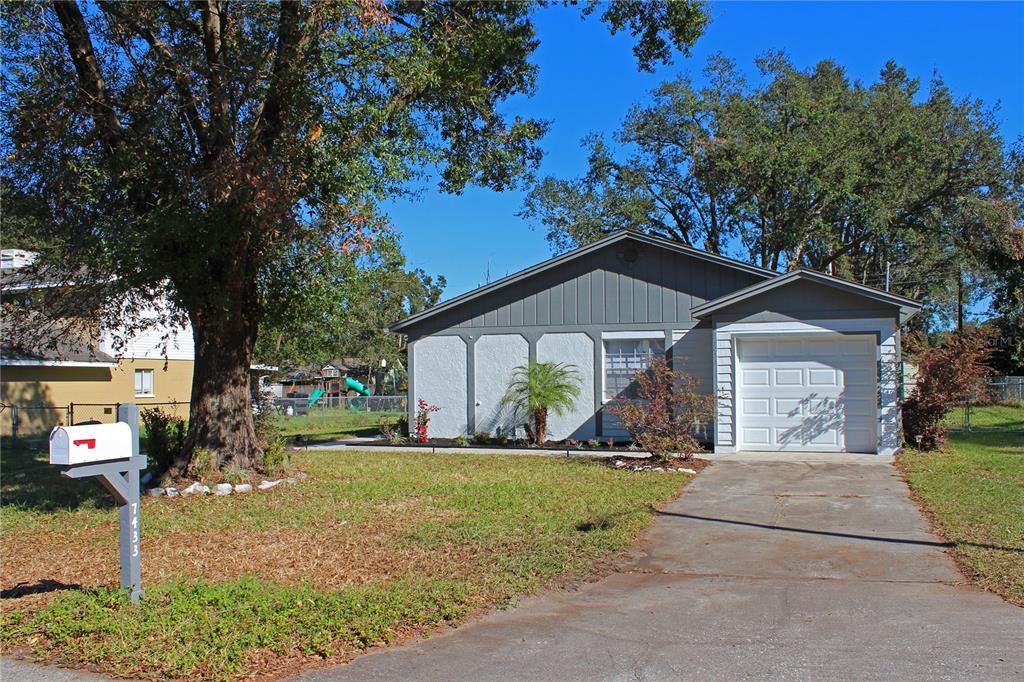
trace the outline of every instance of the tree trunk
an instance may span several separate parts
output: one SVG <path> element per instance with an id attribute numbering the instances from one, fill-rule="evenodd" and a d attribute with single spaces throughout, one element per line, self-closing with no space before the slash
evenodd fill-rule
<path id="1" fill-rule="evenodd" d="M 230 467 L 251 471 L 262 463 L 262 450 L 255 433 L 250 392 L 250 369 L 257 330 L 256 309 L 250 299 L 255 289 L 255 283 L 235 281 L 218 293 L 216 305 L 204 305 L 190 312 L 195 350 L 189 428 L 183 450 L 174 466 L 185 473 L 197 447 L 211 451 L 213 464 L 219 469 Z"/>
<path id="2" fill-rule="evenodd" d="M 547 422 L 548 412 L 547 408 L 538 408 L 533 411 L 534 432 L 536 444 L 543 445 L 547 440 Z"/>

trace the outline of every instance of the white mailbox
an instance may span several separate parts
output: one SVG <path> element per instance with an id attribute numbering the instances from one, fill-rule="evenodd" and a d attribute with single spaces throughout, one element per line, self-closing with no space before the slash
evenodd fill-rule
<path id="1" fill-rule="evenodd" d="M 123 421 L 109 424 L 95 424 L 55 427 L 50 434 L 49 441 L 50 463 L 57 465 L 74 465 L 105 461 L 131 458 L 133 454 L 131 427 Z"/>

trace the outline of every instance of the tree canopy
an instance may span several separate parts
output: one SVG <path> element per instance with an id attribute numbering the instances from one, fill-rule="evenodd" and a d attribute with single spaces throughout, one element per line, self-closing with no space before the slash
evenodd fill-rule
<path id="1" fill-rule="evenodd" d="M 714 252 L 741 257 L 771 269 L 810 267 L 875 286 L 885 286 L 887 271 L 894 291 L 926 300 L 934 314 L 952 315 L 959 294 L 980 294 L 1003 286 L 1002 271 L 987 266 L 1012 251 L 987 247 L 1008 244 L 1021 229 L 1022 205 L 1014 170 L 991 110 L 978 100 L 956 99 L 938 75 L 925 87 L 894 62 L 887 63 L 874 84 L 852 81 L 841 66 L 826 60 L 805 71 L 795 68 L 783 54 L 771 53 L 757 60 L 760 79 L 751 85 L 739 74 L 734 63 L 720 55 L 708 61 L 703 88 L 682 77 L 658 86 L 649 103 L 633 107 L 613 140 L 593 135 L 583 142 L 589 153 L 587 172 L 579 178 L 543 178 L 529 193 L 522 214 L 545 229 L 556 253 L 599 238 L 611 230 L 632 227 Z"/>
<path id="2" fill-rule="evenodd" d="M 379 201 L 406 193 L 409 181 L 436 175 L 443 190 L 457 193 L 471 183 L 499 190 L 511 187 L 539 161 L 544 121 L 505 115 L 500 104 L 511 96 L 533 92 L 538 67 L 529 60 L 537 45 L 532 19 L 536 3 L 500 2 L 341 0 L 259 2 L 205 1 L 119 2 L 59 0 L 52 2 L 7 2 L 2 7 L 5 75 L 2 101 L 4 176 L 18 196 L 40 211 L 50 260 L 75 273 L 78 285 L 91 276 L 102 291 L 103 314 L 131 324 L 141 306 L 165 297 L 169 319 L 190 321 L 196 342 L 189 432 L 180 467 L 198 445 L 213 452 L 219 464 L 252 468 L 261 457 L 251 419 L 248 370 L 261 323 L 273 327 L 294 313 L 295 299 L 283 295 L 293 274 L 278 263 L 328 261 L 337 253 L 365 252 L 384 223 L 377 211 Z M 700 1 L 684 0 L 653 5 L 632 0 L 616 4 L 582 3 L 583 14 L 598 14 L 611 30 L 634 35 L 639 68 L 646 69 L 691 45 L 707 22 Z"/>

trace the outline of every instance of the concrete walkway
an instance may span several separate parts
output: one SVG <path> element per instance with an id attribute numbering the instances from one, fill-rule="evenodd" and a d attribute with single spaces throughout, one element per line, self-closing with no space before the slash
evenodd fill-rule
<path id="1" fill-rule="evenodd" d="M 876 459 L 849 463 L 838 461 L 768 462 L 753 456 L 718 461 L 691 484 L 684 495 L 660 513 L 637 561 L 622 572 L 574 591 L 554 591 L 525 600 L 516 607 L 481 619 L 442 636 L 363 656 L 348 665 L 309 671 L 302 680 L 587 680 L 888 679 L 995 680 L 1024 678 L 1024 610 L 965 585 L 891 466 Z"/>

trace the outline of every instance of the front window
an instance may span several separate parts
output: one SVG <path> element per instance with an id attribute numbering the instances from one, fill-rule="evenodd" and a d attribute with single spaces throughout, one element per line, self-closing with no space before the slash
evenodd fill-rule
<path id="1" fill-rule="evenodd" d="M 154 396 L 154 371 L 151 369 L 138 369 L 134 371 L 135 387 L 135 396 L 140 397 L 150 397 Z"/>
<path id="2" fill-rule="evenodd" d="M 611 400 L 621 397 L 630 397 L 632 393 L 631 385 L 635 374 L 639 371 L 649 368 L 655 353 L 661 351 L 656 346 L 657 340 L 647 339 L 604 340 L 604 399 Z"/>

